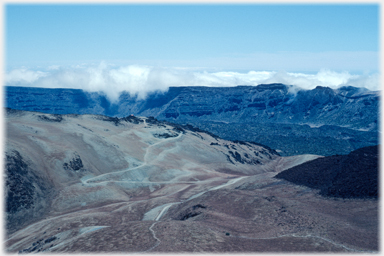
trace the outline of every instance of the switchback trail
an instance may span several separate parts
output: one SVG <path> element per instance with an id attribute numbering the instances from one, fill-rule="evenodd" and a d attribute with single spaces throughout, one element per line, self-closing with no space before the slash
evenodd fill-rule
<path id="1" fill-rule="evenodd" d="M 148 165 L 147 157 L 148 153 L 149 150 L 153 147 L 162 143 L 168 142 L 172 140 L 176 140 L 182 137 L 183 134 L 182 133 L 178 133 L 180 134 L 176 137 L 168 138 L 160 141 L 148 146 L 146 149 L 144 157 L 144 161 L 143 164 L 140 165 L 133 168 L 130 168 L 118 171 L 106 173 L 90 178 L 84 181 L 82 181 L 82 183 L 87 185 L 94 184 L 98 184 L 104 182 L 122 182 L 120 181 L 109 180 L 107 181 L 97 181 L 101 179 L 99 178 L 107 177 L 110 175 L 127 172 L 130 171 L 141 168 L 147 165 Z M 91 181 L 94 180 L 93 182 Z M 139 183 L 141 182 L 136 182 Z"/>

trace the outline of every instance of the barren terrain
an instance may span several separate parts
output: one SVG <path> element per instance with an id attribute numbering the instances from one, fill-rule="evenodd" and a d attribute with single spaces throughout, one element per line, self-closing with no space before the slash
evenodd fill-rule
<path id="1" fill-rule="evenodd" d="M 241 252 L 378 252 L 378 200 L 358 199 L 335 199 L 322 197 L 315 190 L 274 178 L 277 173 L 320 156 L 310 155 L 281 157 L 273 150 L 253 143 L 227 141 L 203 132 L 147 118 L 128 117 L 121 119 L 90 115 L 53 115 L 34 112 L 8 111 L 6 119 L 7 136 L 6 143 L 7 166 L 6 170 L 7 222 L 5 250 L 11 252 Z"/>

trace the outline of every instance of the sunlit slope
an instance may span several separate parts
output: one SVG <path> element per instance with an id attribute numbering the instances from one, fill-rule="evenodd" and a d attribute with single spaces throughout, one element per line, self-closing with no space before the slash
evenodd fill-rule
<path id="1" fill-rule="evenodd" d="M 93 115 L 54 115 L 31 112 L 8 110 L 6 120 L 6 152 L 9 166 L 14 168 L 8 168 L 9 196 L 7 200 L 8 208 L 9 226 L 11 230 L 35 219 L 39 219 L 46 214 L 54 214 L 112 202 L 128 201 L 133 198 L 163 195 L 189 187 L 183 192 L 185 199 L 204 190 L 206 186 L 225 184 L 224 179 L 241 175 L 252 175 L 281 169 L 285 160 L 273 150 L 254 143 L 227 141 L 199 130 L 163 122 L 150 118 L 129 117 L 120 119 Z M 22 164 L 26 165 L 24 172 L 20 172 Z M 31 191 L 25 196 L 22 191 Z"/>
<path id="2" fill-rule="evenodd" d="M 314 155 L 281 157 L 274 150 L 256 143 L 227 141 L 191 126 L 183 126 L 159 121 L 155 119 L 131 116 L 120 118 L 91 115 L 54 115 L 6 109 L 5 207 L 6 229 L 4 245 L 8 252 L 193 252 L 264 252 L 365 251 L 377 251 L 377 201 L 342 201 L 329 200 L 318 196 L 316 191 L 274 178 L 276 174 L 286 169 L 319 157 Z"/>

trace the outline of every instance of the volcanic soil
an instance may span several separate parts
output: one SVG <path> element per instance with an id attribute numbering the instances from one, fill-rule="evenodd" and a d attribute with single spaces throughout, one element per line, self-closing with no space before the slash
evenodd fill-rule
<path id="1" fill-rule="evenodd" d="M 58 116 L 29 112 L 16 112 L 7 115 L 7 155 L 14 167 L 8 168 L 8 179 L 14 178 L 9 172 L 17 170 L 26 173 L 31 177 L 39 177 L 40 182 L 33 183 L 35 188 L 50 192 L 50 196 L 43 197 L 37 189 L 28 200 L 15 192 L 13 196 L 13 210 L 6 212 L 7 224 L 5 247 L 7 252 L 61 252 L 74 253 L 97 252 L 316 252 L 378 252 L 378 200 L 373 198 L 345 198 L 325 197 L 318 194 L 319 190 L 296 184 L 275 177 L 279 172 L 320 157 L 307 155 L 284 158 L 264 146 L 241 142 L 226 141 L 201 131 L 195 131 L 146 118 L 113 119 L 97 116 Z M 31 187 L 24 180 L 7 188 L 7 194 L 17 185 Z"/>

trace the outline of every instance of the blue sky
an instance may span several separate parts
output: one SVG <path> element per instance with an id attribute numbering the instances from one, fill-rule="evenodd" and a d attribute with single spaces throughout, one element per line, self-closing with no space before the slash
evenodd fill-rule
<path id="1" fill-rule="evenodd" d="M 169 65 L 192 64 L 204 66 L 203 60 L 210 60 L 211 67 L 214 59 L 234 59 L 252 55 L 293 53 L 352 52 L 358 53 L 365 52 L 377 53 L 379 49 L 379 6 L 373 4 L 365 5 L 282 5 L 278 4 L 268 5 L 257 4 L 235 5 L 139 5 L 135 4 L 117 5 L 42 5 L 7 4 L 6 9 L 5 35 L 6 47 L 6 66 L 28 65 L 26 66 L 97 61 L 106 61 L 139 62 L 144 65 L 146 61 L 153 63 Z M 220 69 L 219 61 L 216 67 Z"/>
<path id="2" fill-rule="evenodd" d="M 345 82 L 340 76 L 345 77 L 345 71 L 349 74 L 373 74 L 378 72 L 379 62 L 379 4 L 259 4 L 248 4 L 117 4 L 5 4 L 5 63 L 8 85 L 41 85 L 41 78 L 52 76 L 50 82 L 66 76 L 79 74 L 79 69 L 86 70 L 88 77 L 93 72 L 99 72 L 95 77 L 102 77 L 104 82 L 119 70 L 119 80 L 123 73 L 138 76 L 145 74 L 148 66 L 156 68 L 156 73 L 166 70 L 170 74 L 186 77 L 191 75 L 179 74 L 176 70 L 185 69 L 203 72 L 237 72 L 242 74 L 253 71 L 262 72 L 296 72 L 308 74 L 326 74 Z M 61 86 L 71 87 L 72 77 L 62 81 Z M 228 73 L 220 73 L 225 77 L 232 76 Z M 239 79 L 232 83 L 247 82 Z M 319 76 L 316 83 L 325 79 Z M 46 80 L 44 86 L 49 86 Z"/>

